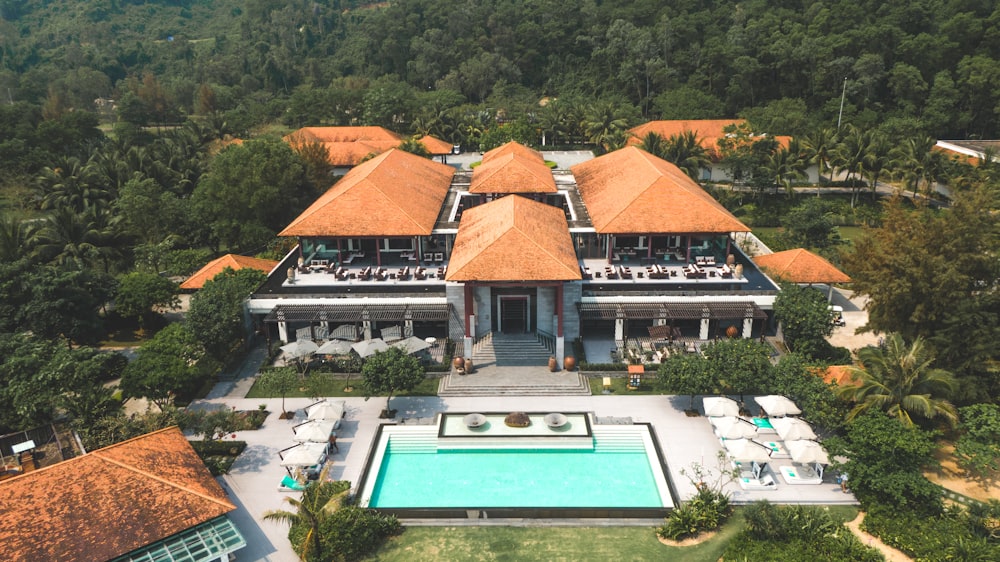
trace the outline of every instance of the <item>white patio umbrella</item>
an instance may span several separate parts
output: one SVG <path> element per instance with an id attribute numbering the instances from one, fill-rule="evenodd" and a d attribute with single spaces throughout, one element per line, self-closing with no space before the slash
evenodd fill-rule
<path id="1" fill-rule="evenodd" d="M 703 403 L 705 411 L 705 415 L 710 417 L 735 416 L 739 415 L 739 405 L 736 401 L 726 397 L 716 396 L 703 397 Z"/>
<path id="2" fill-rule="evenodd" d="M 294 467 L 311 466 L 319 464 L 324 458 L 327 446 L 326 443 L 303 443 L 286 450 L 281 454 L 282 458 L 280 465 L 286 467 Z"/>
<path id="3" fill-rule="evenodd" d="M 320 347 L 313 341 L 305 339 L 301 339 L 280 347 L 285 352 L 296 359 L 301 359 L 313 355 Z"/>
<path id="4" fill-rule="evenodd" d="M 733 416 L 727 416 L 723 417 L 712 417 L 708 419 L 715 429 L 718 436 L 724 439 L 749 439 L 757 436 L 757 427 L 752 423 L 742 418 Z"/>
<path id="5" fill-rule="evenodd" d="M 324 443 L 328 442 L 331 434 L 334 430 L 335 420 L 310 420 L 293 428 L 294 434 L 293 440 L 299 442 L 309 442 Z"/>
<path id="6" fill-rule="evenodd" d="M 335 339 L 340 339 L 350 341 L 355 341 L 357 338 L 357 327 L 354 325 L 343 325 L 339 326 L 329 333 L 329 337 Z"/>
<path id="7" fill-rule="evenodd" d="M 731 439 L 723 442 L 724 447 L 733 459 L 738 462 L 745 463 L 757 462 L 762 463 L 769 462 L 772 451 L 771 448 L 749 439 Z"/>
<path id="8" fill-rule="evenodd" d="M 785 446 L 791 456 L 794 462 L 806 464 L 810 463 L 829 464 L 829 458 L 826 452 L 818 442 L 810 440 L 795 440 L 791 441 L 785 441 Z"/>
<path id="9" fill-rule="evenodd" d="M 335 339 L 326 342 L 318 348 L 316 353 L 322 355 L 344 355 L 349 353 L 352 349 L 351 342 Z"/>
<path id="10" fill-rule="evenodd" d="M 753 398 L 769 416 L 776 417 L 801 414 L 801 410 L 788 398 L 780 395 L 768 395 Z"/>
<path id="11" fill-rule="evenodd" d="M 376 352 L 388 350 L 389 348 L 385 341 L 380 338 L 374 338 L 376 339 L 365 340 L 353 344 L 351 347 L 360 357 L 364 358 L 375 354 Z"/>
<path id="12" fill-rule="evenodd" d="M 787 441 L 815 439 L 818 438 L 809 424 L 803 420 L 796 418 L 782 417 L 770 419 L 772 425 L 782 440 Z"/>
<path id="13" fill-rule="evenodd" d="M 322 340 L 328 337 L 328 328 L 323 324 L 302 328 L 296 330 L 296 337 L 300 340 L 306 339 L 315 340 Z"/>
<path id="14" fill-rule="evenodd" d="M 413 354 L 422 351 L 431 347 L 431 345 L 422 339 L 412 336 L 389 344 L 393 347 L 397 347 L 407 354 Z"/>
<path id="15" fill-rule="evenodd" d="M 343 401 L 328 402 L 324 400 L 313 405 L 307 408 L 307 419 L 312 420 L 329 420 L 338 422 L 344 416 L 345 402 Z"/>

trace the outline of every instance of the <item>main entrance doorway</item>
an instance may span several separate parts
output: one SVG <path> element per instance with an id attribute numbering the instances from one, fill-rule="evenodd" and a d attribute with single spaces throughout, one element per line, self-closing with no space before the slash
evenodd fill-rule
<path id="1" fill-rule="evenodd" d="M 500 313 L 499 315 L 498 331 L 502 333 L 525 333 L 530 331 L 531 321 L 529 310 L 529 296 L 525 295 L 517 295 L 515 296 L 498 296 Z"/>

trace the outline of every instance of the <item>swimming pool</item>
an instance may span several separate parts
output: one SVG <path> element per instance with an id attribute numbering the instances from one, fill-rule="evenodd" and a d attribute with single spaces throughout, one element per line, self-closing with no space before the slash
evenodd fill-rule
<path id="1" fill-rule="evenodd" d="M 395 513 L 401 516 L 452 517 L 486 513 L 492 517 L 660 517 L 675 504 L 649 425 L 624 425 L 620 426 L 593 426 L 593 436 L 582 443 L 579 437 L 567 438 L 568 447 L 549 438 L 484 437 L 477 442 L 463 441 L 463 448 L 454 448 L 445 442 L 439 447 L 438 426 L 382 426 L 361 485 L 360 505 Z"/>

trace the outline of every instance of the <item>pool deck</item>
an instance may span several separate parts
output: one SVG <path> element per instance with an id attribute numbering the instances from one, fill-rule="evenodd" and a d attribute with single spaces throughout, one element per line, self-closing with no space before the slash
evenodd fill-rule
<path id="1" fill-rule="evenodd" d="M 400 397 L 392 399 L 392 407 L 398 410 L 397 418 L 431 423 L 437 412 L 516 411 L 545 412 L 591 412 L 597 417 L 652 424 L 669 470 L 669 475 L 682 501 L 694 495 L 695 485 L 680 472 L 696 463 L 709 467 L 716 466 L 715 457 L 722 448 L 706 417 L 687 417 L 683 411 L 690 405 L 690 397 L 660 396 L 596 395 L 592 396 L 488 397 Z M 287 525 L 262 520 L 262 514 L 269 510 L 289 508 L 283 497 L 299 498 L 298 492 L 278 492 L 278 484 L 286 472 L 279 464 L 278 451 L 292 445 L 292 427 L 305 420 L 303 408 L 314 402 L 306 398 L 285 399 L 286 408 L 297 412 L 294 420 L 280 420 L 281 399 L 245 399 L 232 396 L 245 394 L 246 385 L 239 383 L 214 394 L 219 397 L 198 401 L 193 407 L 254 409 L 264 403 L 271 413 L 260 430 L 239 432 L 236 438 L 248 442 L 247 448 L 234 464 L 230 473 L 219 479 L 238 508 L 231 516 L 246 538 L 249 545 L 237 553 L 240 560 L 283 562 L 296 559 L 287 539 Z M 383 397 L 366 401 L 360 396 L 346 398 L 346 416 L 338 433 L 339 451 L 331 456 L 330 478 L 358 484 L 378 426 L 386 421 L 377 417 L 386 404 Z M 853 495 L 842 493 L 830 470 L 821 485 L 788 485 L 780 480 L 776 490 L 744 491 L 734 482 L 727 487 L 735 504 L 767 499 L 774 503 L 831 505 L 857 503 Z M 589 526 L 658 525 L 662 520 L 536 520 L 464 519 L 460 520 L 404 521 L 411 525 L 448 525 Z M 772 464 L 772 471 L 778 474 L 778 466 L 790 462 L 779 461 Z"/>

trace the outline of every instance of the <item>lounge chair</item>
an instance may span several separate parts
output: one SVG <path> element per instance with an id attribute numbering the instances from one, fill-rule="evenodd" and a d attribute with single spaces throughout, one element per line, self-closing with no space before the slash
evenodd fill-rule
<path id="1" fill-rule="evenodd" d="M 779 466 L 779 470 L 784 481 L 790 485 L 817 485 L 822 484 L 823 480 L 821 475 L 812 466 L 800 464 L 794 464 L 790 466 L 788 465 Z"/>
<path id="2" fill-rule="evenodd" d="M 305 490 L 309 483 L 305 484 L 301 484 L 289 475 L 283 477 L 277 491 L 301 491 Z"/>

